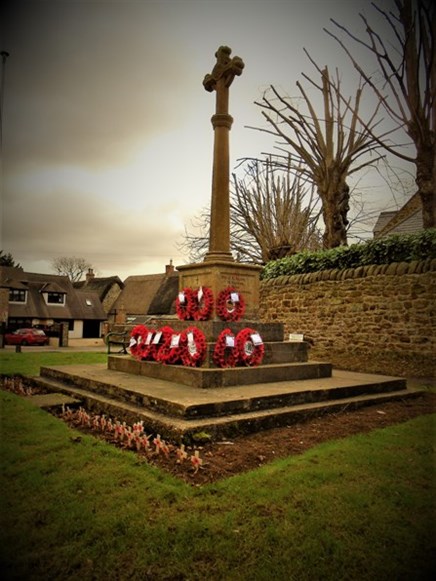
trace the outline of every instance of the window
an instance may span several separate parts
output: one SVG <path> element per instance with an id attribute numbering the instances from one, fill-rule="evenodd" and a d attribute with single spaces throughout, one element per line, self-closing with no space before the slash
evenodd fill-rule
<path id="1" fill-rule="evenodd" d="M 47 295 L 47 303 L 50 304 L 54 304 L 63 305 L 65 302 L 65 295 L 64 293 L 56 292 L 48 292 Z"/>
<path id="2" fill-rule="evenodd" d="M 26 301 L 26 290 L 10 289 L 9 294 L 9 302 L 25 303 Z"/>

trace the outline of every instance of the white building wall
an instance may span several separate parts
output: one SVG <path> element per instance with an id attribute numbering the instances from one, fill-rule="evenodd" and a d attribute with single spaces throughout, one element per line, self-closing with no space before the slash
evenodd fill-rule
<path id="1" fill-rule="evenodd" d="M 83 321 L 81 320 L 75 320 L 74 323 L 74 330 L 72 331 L 70 330 L 68 334 L 69 339 L 75 339 L 82 338 L 83 336 Z"/>

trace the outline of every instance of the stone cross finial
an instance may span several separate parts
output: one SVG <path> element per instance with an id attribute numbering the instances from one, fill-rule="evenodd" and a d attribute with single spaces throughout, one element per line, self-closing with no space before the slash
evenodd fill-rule
<path id="1" fill-rule="evenodd" d="M 237 56 L 230 58 L 231 50 L 228 46 L 220 46 L 215 55 L 217 62 L 213 69 L 211 74 L 207 74 L 203 80 L 203 84 L 206 90 L 212 92 L 216 87 L 217 82 L 221 79 L 224 79 L 224 86 L 229 88 L 235 76 L 240 76 L 245 65 L 241 58 Z"/>

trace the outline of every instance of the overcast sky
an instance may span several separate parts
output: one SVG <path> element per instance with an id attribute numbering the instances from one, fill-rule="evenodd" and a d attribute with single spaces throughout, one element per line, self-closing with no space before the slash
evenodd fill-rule
<path id="1" fill-rule="evenodd" d="M 210 118 L 215 109 L 215 96 L 203 90 L 202 80 L 215 64 L 214 52 L 224 43 L 246 62 L 243 74 L 235 79 L 230 92 L 230 112 L 235 119 L 230 136 L 231 166 L 240 158 L 274 150 L 274 139 L 246 126 L 263 126 L 260 108 L 254 104 L 271 83 L 290 96 L 298 94 L 295 85 L 303 70 L 316 75 L 303 50 L 304 46 L 320 65 L 338 66 L 345 79 L 352 79 L 352 70 L 339 46 L 322 31 L 332 17 L 357 31 L 360 27 L 358 12 L 373 13 L 368 0 L 60 0 L 8 0 L 3 5 L 1 49 L 10 52 L 4 70 L 2 128 L 3 153 L 2 216 L 2 247 L 29 272 L 51 272 L 50 259 L 61 256 L 80 256 L 91 262 L 99 276 L 119 275 L 123 280 L 129 275 L 161 272 L 171 258 L 176 266 L 188 261 L 176 247 L 191 219 L 210 202 L 213 136 Z M 374 196 L 381 209 L 392 208 L 392 198 L 379 190 Z"/>

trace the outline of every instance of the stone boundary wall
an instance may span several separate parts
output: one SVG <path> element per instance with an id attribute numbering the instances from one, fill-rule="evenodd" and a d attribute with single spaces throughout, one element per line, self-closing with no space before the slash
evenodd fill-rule
<path id="1" fill-rule="evenodd" d="M 260 319 L 266 322 L 283 322 L 285 329 L 285 338 L 291 333 L 303 334 L 312 346 L 311 358 L 329 360 L 336 366 L 351 370 L 407 376 L 432 377 L 436 376 L 436 259 L 395 264 L 362 266 L 355 269 L 329 270 L 308 274 L 283 276 L 261 282 Z"/>

